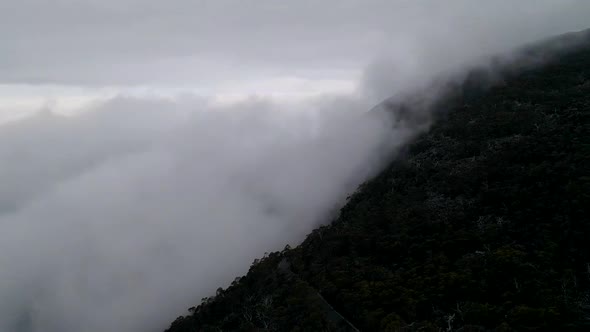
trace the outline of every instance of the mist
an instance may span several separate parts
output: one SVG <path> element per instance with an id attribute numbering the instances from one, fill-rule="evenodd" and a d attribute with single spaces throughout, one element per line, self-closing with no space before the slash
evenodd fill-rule
<path id="1" fill-rule="evenodd" d="M 399 121 L 393 113 L 368 111 L 385 98 L 398 98 L 483 61 L 487 56 L 499 53 L 507 54 L 517 46 L 548 36 L 583 28 L 590 6 L 582 1 L 524 1 L 516 5 L 504 0 L 484 9 L 470 1 L 450 1 L 447 7 L 430 2 L 376 2 L 367 8 L 389 9 L 388 15 L 375 11 L 375 19 L 354 21 L 377 27 L 383 37 L 353 61 L 361 75 L 353 77 L 355 89 L 345 93 L 317 93 L 312 96 L 289 100 L 258 93 L 239 101 L 219 104 L 213 96 L 181 95 L 170 97 L 120 95 L 107 100 L 98 100 L 67 117 L 53 111 L 50 106 L 32 116 L 0 126 L 0 330 L 26 332 L 163 331 L 176 316 L 244 273 L 255 258 L 301 241 L 314 228 L 329 221 L 357 186 L 381 170 L 412 138 L 428 129 L 432 119 L 426 115 L 420 123 Z M 117 78 L 117 67 L 104 62 L 112 56 L 96 56 L 98 67 L 107 71 L 95 76 L 91 63 L 68 63 L 68 53 L 58 49 L 39 62 L 39 77 L 28 84 L 50 81 L 66 84 L 128 84 L 127 78 Z M 314 43 L 294 41 L 300 52 L 280 64 L 267 48 L 236 47 L 236 54 L 244 54 L 245 63 L 252 64 L 258 56 L 287 72 L 292 65 L 298 70 Z M 174 81 L 169 75 L 143 58 L 144 47 L 137 47 L 138 67 L 127 68 L 122 76 L 153 80 Z M 314 12 L 320 18 L 333 7 L 343 11 L 336 2 L 322 9 L 301 5 L 296 5 L 296 12 Z M 31 72 L 16 70 L 15 59 L 6 82 L 24 82 Z M 219 38 L 211 48 L 231 53 L 231 44 Z M 316 25 L 332 31 L 329 15 Z M 424 100 L 435 100 L 438 92 L 430 90 Z M 278 36 L 276 40 L 283 43 L 296 35 Z M 329 56 L 313 65 L 326 67 Z M 180 53 L 195 51 L 184 43 Z M 232 29 L 221 26 L 222 36 Z M 360 6 L 352 1 L 343 6 Z M 65 45 L 59 37 L 56 46 Z M 307 30 L 298 37 L 311 35 Z M 177 40 L 171 37 L 170 48 Z"/>

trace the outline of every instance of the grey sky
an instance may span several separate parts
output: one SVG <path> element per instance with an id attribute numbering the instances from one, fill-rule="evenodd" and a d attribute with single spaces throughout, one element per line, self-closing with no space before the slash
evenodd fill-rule
<path id="1" fill-rule="evenodd" d="M 475 42 L 484 51 L 492 51 L 501 43 L 507 45 L 566 31 L 583 28 L 590 13 L 590 2 L 581 0 L 468 1 L 344 0 L 310 1 L 233 0 L 167 1 L 112 0 L 92 1 L 68 0 L 20 0 L 0 2 L 0 57 L 1 83 L 101 85 L 157 84 L 162 85 L 204 85 L 206 81 L 239 80 L 252 80 L 273 76 L 300 76 L 312 78 L 341 78 L 363 66 L 385 48 L 397 51 L 423 45 L 423 39 L 447 43 L 449 48 L 456 47 L 453 42 Z M 500 32 L 507 35 L 500 40 L 496 37 Z"/>

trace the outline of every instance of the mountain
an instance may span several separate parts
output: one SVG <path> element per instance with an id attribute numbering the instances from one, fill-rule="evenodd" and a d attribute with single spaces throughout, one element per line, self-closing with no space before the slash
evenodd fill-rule
<path id="1" fill-rule="evenodd" d="M 253 263 L 248 273 L 190 310 L 190 314 L 174 321 L 167 332 L 210 331 L 584 331 L 590 330 L 590 118 L 590 31 L 551 40 L 528 48 L 515 60 L 497 62 L 495 70 L 472 70 L 459 84 L 451 85 L 447 95 L 433 106 L 437 108 L 435 125 L 406 148 L 401 155 L 373 179 L 362 185 L 351 197 L 333 222 L 312 232 L 301 245 L 266 255 Z M 402 105 L 384 104 L 384 109 L 394 108 L 401 114 Z M 573 39 L 577 47 L 561 47 Z M 532 65 L 531 58 L 543 60 Z"/>

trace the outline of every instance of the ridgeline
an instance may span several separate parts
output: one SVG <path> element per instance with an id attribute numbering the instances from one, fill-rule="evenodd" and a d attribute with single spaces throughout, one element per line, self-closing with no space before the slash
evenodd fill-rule
<path id="1" fill-rule="evenodd" d="M 428 132 L 420 136 L 377 176 L 361 186 L 351 197 L 333 222 L 312 232 L 301 245 L 270 254 L 254 262 L 247 274 L 190 310 L 190 314 L 173 322 L 167 332 L 224 331 L 590 331 L 590 76 L 590 33 L 586 31 L 552 40 L 556 45 L 569 38 L 585 38 L 586 42 L 555 53 L 541 65 L 512 67 L 490 87 L 478 90 L 477 75 L 469 77 L 445 102 L 445 111 L 436 113 L 437 121 Z M 539 52 L 547 45 L 531 48 L 530 52 Z"/>

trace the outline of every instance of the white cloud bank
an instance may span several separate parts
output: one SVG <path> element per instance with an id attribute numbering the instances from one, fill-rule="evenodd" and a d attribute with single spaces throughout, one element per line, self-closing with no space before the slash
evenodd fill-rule
<path id="1" fill-rule="evenodd" d="M 390 129 L 387 119 L 342 109 L 305 110 L 301 103 L 296 112 L 263 100 L 246 102 L 224 109 L 198 109 L 198 101 L 172 102 L 116 99 L 78 116 L 66 118 L 45 113 L 4 127 L 0 132 L 1 179 L 0 254 L 0 330 L 15 330 L 15 323 L 24 331 L 140 331 L 160 327 L 201 297 L 245 271 L 255 257 L 301 239 L 349 192 L 369 174 L 375 171 L 380 154 L 405 141 L 408 131 Z M 178 109 L 186 106 L 196 110 L 189 115 Z"/>

